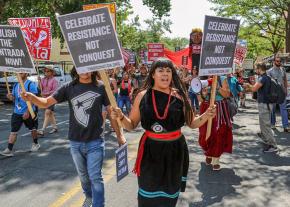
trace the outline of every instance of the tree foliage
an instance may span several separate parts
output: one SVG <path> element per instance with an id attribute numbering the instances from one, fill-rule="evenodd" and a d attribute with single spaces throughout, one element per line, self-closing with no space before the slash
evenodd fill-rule
<path id="1" fill-rule="evenodd" d="M 223 16 L 241 19 L 242 21 L 242 25 L 252 30 L 256 28 L 256 31 L 250 33 L 261 38 L 267 39 L 271 44 L 272 49 L 271 52 L 276 53 L 284 47 L 284 43 L 286 38 L 286 22 L 287 17 L 285 12 L 290 4 L 290 0 L 231 0 L 207 0 L 217 5 L 214 10 L 218 15 Z"/>

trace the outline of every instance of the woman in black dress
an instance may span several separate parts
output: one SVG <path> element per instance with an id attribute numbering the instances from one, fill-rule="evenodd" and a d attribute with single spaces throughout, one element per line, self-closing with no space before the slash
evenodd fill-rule
<path id="1" fill-rule="evenodd" d="M 193 117 L 193 112 L 189 103 L 186 91 L 181 82 L 171 61 L 163 58 L 158 60 L 152 64 L 152 67 L 143 87 L 136 97 L 129 117 L 125 116 L 120 109 L 115 108 L 111 114 L 113 119 L 120 119 L 124 128 L 128 130 L 132 130 L 137 127 L 140 121 L 145 131 L 140 141 L 137 158 L 133 172 L 137 173 L 139 186 L 138 195 L 138 207 L 172 207 L 176 206 L 179 193 L 185 191 L 189 159 L 187 144 L 184 137 L 181 132 L 181 128 L 185 123 L 192 128 L 197 128 L 204 124 L 209 118 L 215 116 L 215 107 L 209 108 L 205 113 L 198 117 Z"/>

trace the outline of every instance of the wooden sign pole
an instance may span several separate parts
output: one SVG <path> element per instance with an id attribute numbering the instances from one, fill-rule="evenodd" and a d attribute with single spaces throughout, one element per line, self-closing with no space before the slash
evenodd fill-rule
<path id="1" fill-rule="evenodd" d="M 32 119 L 36 118 L 35 117 L 35 114 L 33 110 L 31 102 L 27 101 L 26 102 L 26 103 L 28 107 L 29 112 L 31 115 Z M 26 92 L 23 81 L 19 73 L 17 73 L 17 75 L 18 81 L 21 87 L 22 91 L 22 92 Z"/>
<path id="2" fill-rule="evenodd" d="M 4 73 L 5 81 L 8 94 L 12 93 L 10 91 L 10 90 L 7 77 L 7 73 L 5 71 Z"/>
<path id="3" fill-rule="evenodd" d="M 106 72 L 104 71 L 106 70 L 101 70 L 99 71 L 98 71 L 100 75 L 102 81 L 103 81 L 105 88 L 107 94 L 110 102 L 111 104 L 111 106 L 115 107 L 113 108 L 117 107 L 117 102 L 116 104 L 115 96 L 114 96 L 110 86 L 109 79 Z M 118 118 L 117 120 L 120 130 L 122 127 L 122 125 L 120 120 Z"/>
<path id="4" fill-rule="evenodd" d="M 217 80 L 217 75 L 214 75 L 213 78 L 213 80 L 211 88 L 211 92 L 210 103 L 209 107 L 214 106 L 216 96 Z M 206 136 L 206 140 L 210 137 L 211 133 L 212 123 L 212 118 L 210 118 L 207 123 L 207 129 Z"/>

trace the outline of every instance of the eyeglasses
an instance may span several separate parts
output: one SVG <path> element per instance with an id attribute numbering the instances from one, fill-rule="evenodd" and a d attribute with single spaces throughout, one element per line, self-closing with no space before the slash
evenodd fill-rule
<path id="1" fill-rule="evenodd" d="M 281 61 L 277 60 L 274 62 L 281 63 Z"/>

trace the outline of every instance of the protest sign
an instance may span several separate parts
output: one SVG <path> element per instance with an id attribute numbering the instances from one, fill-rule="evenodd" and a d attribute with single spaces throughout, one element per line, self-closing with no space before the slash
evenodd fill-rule
<path id="1" fill-rule="evenodd" d="M 149 43 L 147 44 L 148 52 L 148 62 L 153 62 L 160 57 L 164 57 L 164 44 L 158 43 Z"/>
<path id="2" fill-rule="evenodd" d="M 136 54 L 134 52 L 130 52 L 129 63 L 130 64 L 135 64 L 136 62 Z"/>
<path id="3" fill-rule="evenodd" d="M 240 21 L 231 19 L 210 16 L 206 16 L 205 20 L 203 36 L 202 47 L 200 62 L 199 74 L 200 76 L 230 74 L 231 73 L 234 59 L 234 55 L 237 39 L 239 29 L 239 25 Z"/>
<path id="4" fill-rule="evenodd" d="M 103 3 L 99 4 L 95 4 L 83 5 L 83 10 L 90 10 L 98 8 L 102 8 L 107 7 L 109 10 L 112 20 L 114 24 L 115 30 L 116 28 L 116 3 Z"/>
<path id="5" fill-rule="evenodd" d="M 99 9 L 83 11 L 59 16 L 57 16 L 62 32 L 66 41 L 75 66 L 78 73 L 84 73 L 124 66 L 124 62 L 122 56 L 120 46 L 109 13 L 108 8 L 99 8 Z"/>
<path id="6" fill-rule="evenodd" d="M 18 26 L 21 28 L 22 32 L 31 55 L 34 59 L 45 60 L 50 60 L 51 48 L 51 25 L 50 18 L 48 17 L 35 17 L 31 18 L 9 18 L 7 22 L 11 25 Z"/>
<path id="7" fill-rule="evenodd" d="M 29 53 L 26 45 L 21 31 L 19 27 L 14 26 L 0 25 L 0 71 L 8 72 L 25 73 L 36 73 L 33 62 Z"/>
<path id="8" fill-rule="evenodd" d="M 244 40 L 238 40 L 235 51 L 234 59 L 234 63 L 240 66 L 242 65 L 246 57 L 247 53 L 247 48 L 246 41 Z"/>
<path id="9" fill-rule="evenodd" d="M 115 153 L 116 155 L 116 168 L 117 182 L 118 182 L 128 175 L 128 151 L 127 144 L 125 144 L 118 148 Z"/>

